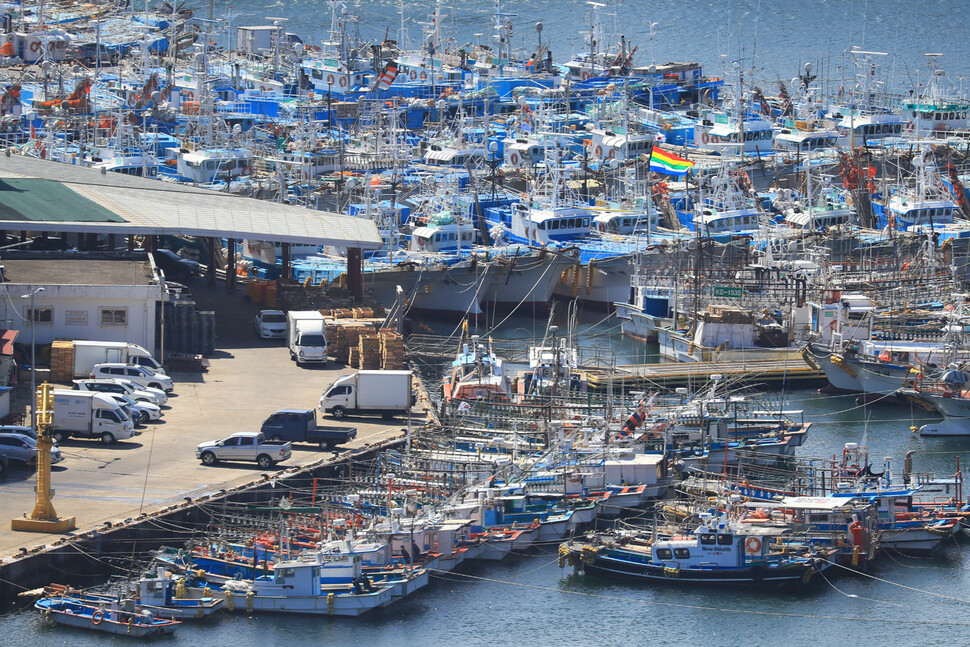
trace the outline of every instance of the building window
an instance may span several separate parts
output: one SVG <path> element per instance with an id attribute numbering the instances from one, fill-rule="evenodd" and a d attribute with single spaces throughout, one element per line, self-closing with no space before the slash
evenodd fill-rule
<path id="1" fill-rule="evenodd" d="M 101 316 L 101 326 L 127 326 L 127 308 L 100 308 Z"/>
<path id="2" fill-rule="evenodd" d="M 36 307 L 32 309 L 27 307 L 26 311 L 26 320 L 38 324 L 52 324 L 53 320 L 53 307 Z"/>

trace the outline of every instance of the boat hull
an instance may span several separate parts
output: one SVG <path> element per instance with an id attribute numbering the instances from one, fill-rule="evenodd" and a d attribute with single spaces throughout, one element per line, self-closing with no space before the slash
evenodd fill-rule
<path id="1" fill-rule="evenodd" d="M 694 569 L 635 562 L 602 554 L 596 556 L 592 564 L 584 564 L 583 569 L 586 574 L 604 577 L 616 577 L 682 584 L 699 584 L 733 586 L 804 586 L 811 583 L 817 570 L 817 566 L 802 564 L 787 566 L 753 566 L 748 568 L 726 569 Z"/>

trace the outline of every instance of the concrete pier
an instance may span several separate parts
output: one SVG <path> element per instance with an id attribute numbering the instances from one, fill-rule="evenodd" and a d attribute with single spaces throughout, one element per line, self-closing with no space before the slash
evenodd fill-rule
<path id="1" fill-rule="evenodd" d="M 122 542 L 133 537 L 144 537 L 146 548 L 153 533 L 145 521 L 175 515 L 181 525 L 192 524 L 194 503 L 229 496 L 254 496 L 281 479 L 312 479 L 314 475 L 327 475 L 337 464 L 374 455 L 376 449 L 403 442 L 409 424 L 413 427 L 425 424 L 429 405 L 422 395 L 410 418 L 349 417 L 338 423 L 358 427 L 357 440 L 336 451 L 322 451 L 312 444 L 294 444 L 293 456 L 269 472 L 249 463 L 220 463 L 209 468 L 195 458 L 195 445 L 240 431 L 253 430 L 274 410 L 291 407 L 315 408 L 324 389 L 340 375 L 354 371 L 339 362 L 323 367 L 299 367 L 291 360 L 283 342 L 258 340 L 253 331 L 253 320 L 260 307 L 244 302 L 239 291 L 231 292 L 203 286 L 201 280 L 191 287 L 200 309 L 216 310 L 218 351 L 208 359 L 210 366 L 205 373 L 172 373 L 176 387 L 160 421 L 146 424 L 134 438 L 106 446 L 95 440 L 70 439 L 60 447 L 65 459 L 52 468 L 53 503 L 60 516 L 77 516 L 78 530 L 64 535 L 27 533 L 10 531 L 10 519 L 33 510 L 35 473 L 32 467 L 12 465 L 0 482 L 5 518 L 0 520 L 0 592 L 12 593 L 46 583 L 45 564 L 54 564 L 66 554 L 81 555 L 82 551 L 99 550 L 104 541 Z M 29 397 L 29 383 L 19 387 L 15 404 L 25 405 Z M 73 536 L 81 539 L 81 551 L 70 548 Z M 321 423 L 339 424 L 323 417 Z"/>

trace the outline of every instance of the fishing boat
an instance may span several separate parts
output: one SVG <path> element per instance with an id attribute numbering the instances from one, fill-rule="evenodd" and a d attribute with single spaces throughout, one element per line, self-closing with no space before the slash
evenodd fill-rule
<path id="1" fill-rule="evenodd" d="M 180 623 L 176 620 L 157 618 L 149 611 L 137 611 L 133 604 L 126 611 L 117 600 L 107 604 L 93 604 L 84 600 L 68 596 L 53 596 L 39 599 L 35 602 L 34 606 L 48 622 L 73 627 L 130 637 L 145 638 L 157 635 L 173 633 Z"/>
<path id="2" fill-rule="evenodd" d="M 471 344 L 465 343 L 452 363 L 452 371 L 444 378 L 443 391 L 446 400 L 457 399 L 461 400 L 482 398 L 489 399 L 509 399 L 511 392 L 510 382 L 504 371 L 504 362 L 493 353 L 490 346 L 483 344 L 478 336 L 474 334 L 471 338 Z"/>
<path id="3" fill-rule="evenodd" d="M 833 551 L 808 547 L 798 551 L 782 543 L 791 531 L 787 528 L 762 527 L 730 520 L 726 512 L 709 511 L 700 514 L 701 522 L 689 535 L 676 535 L 655 539 L 644 533 L 591 534 L 584 538 L 567 542 L 562 553 L 565 560 L 573 563 L 586 574 L 607 577 L 620 577 L 680 584 L 707 584 L 768 587 L 810 585 L 815 575 L 831 565 L 827 558 Z"/>
<path id="4" fill-rule="evenodd" d="M 315 550 L 301 552 L 294 558 L 282 560 L 272 565 L 272 574 L 258 575 L 252 580 L 229 580 L 223 585 L 222 594 L 226 601 L 226 608 L 231 611 L 292 613 L 317 615 L 358 616 L 391 602 L 393 589 L 389 586 L 377 586 L 363 577 L 360 556 L 351 553 Z"/>
<path id="5" fill-rule="evenodd" d="M 223 607 L 224 601 L 220 596 L 202 595 L 190 598 L 183 579 L 176 579 L 162 568 L 157 568 L 156 572 L 143 576 L 138 583 L 138 604 L 143 609 L 148 609 L 156 617 L 177 620 L 201 619 L 210 615 Z"/>

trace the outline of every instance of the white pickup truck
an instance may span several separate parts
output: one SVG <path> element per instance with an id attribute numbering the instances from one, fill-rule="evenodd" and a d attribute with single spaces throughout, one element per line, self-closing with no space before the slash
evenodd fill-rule
<path id="1" fill-rule="evenodd" d="M 286 460 L 291 456 L 291 442 L 266 441 L 261 432 L 239 432 L 221 440 L 202 443 L 197 446 L 196 453 L 197 458 L 205 465 L 213 465 L 221 461 L 255 461 L 262 469 L 268 469 L 276 463 Z"/>

